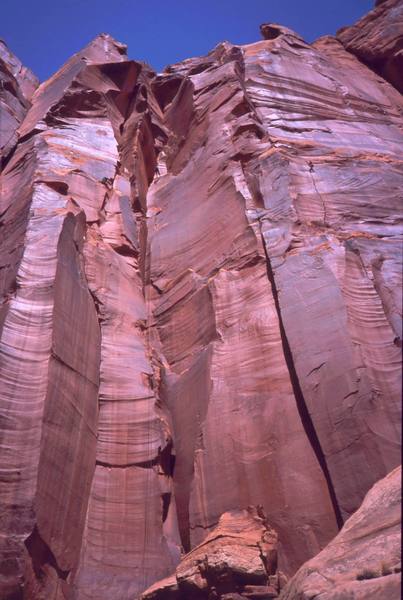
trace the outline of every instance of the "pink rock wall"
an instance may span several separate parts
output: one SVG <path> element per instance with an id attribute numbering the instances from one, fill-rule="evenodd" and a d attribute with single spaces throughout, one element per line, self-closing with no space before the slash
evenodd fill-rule
<path id="1" fill-rule="evenodd" d="M 146 65 L 127 59 L 126 48 L 103 33 L 33 92 L 36 80 L 6 48 L 0 66 L 14 91 L 0 99 L 9 116 L 4 131 L 12 131 L 11 142 L 3 143 L 0 208 L 0 533 L 0 596 L 10 599 L 135 599 L 147 586 L 173 572 L 182 552 L 200 543 L 225 512 L 261 503 L 279 537 L 279 568 L 289 575 L 324 547 L 361 502 L 370 487 L 400 462 L 401 232 L 401 98 L 398 91 L 350 53 L 345 41 L 326 36 L 310 45 L 285 27 L 264 25 L 262 41 L 240 47 L 224 42 L 205 57 L 185 60 L 157 75 Z M 376 17 L 371 19 L 371 44 L 377 46 Z M 381 4 L 383 17 L 391 0 Z"/>

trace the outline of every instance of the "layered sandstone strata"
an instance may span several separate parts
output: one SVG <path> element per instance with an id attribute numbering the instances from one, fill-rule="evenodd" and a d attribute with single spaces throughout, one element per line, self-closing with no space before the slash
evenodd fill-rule
<path id="1" fill-rule="evenodd" d="M 287 577 L 324 547 L 361 503 L 369 488 L 400 462 L 400 431 L 402 100 L 396 89 L 352 54 L 345 40 L 325 37 L 310 45 L 285 27 L 262 25 L 263 40 L 243 47 L 224 42 L 204 57 L 185 60 L 156 75 L 147 65 L 127 59 L 126 47 L 103 33 L 34 91 L 36 79 L 4 48 L 0 69 L 11 82 L 1 100 L 11 116 L 4 129 L 13 133 L 4 146 L 0 187 L 0 446 L 0 595 L 6 599 L 134 599 L 152 583 L 172 573 L 181 556 L 203 541 L 225 512 L 260 504 L 279 537 L 278 564 Z M 371 16 L 371 28 L 387 15 L 395 4 L 388 0 Z"/>
<path id="2" fill-rule="evenodd" d="M 141 64 L 126 60 L 125 47 L 102 34 L 35 92 L 31 107 L 18 132 L 20 140 L 2 173 L 2 229 L 13 233 L 2 237 L 5 279 L 1 344 L 2 446 L 2 593 L 3 597 L 62 598 L 74 581 L 81 597 L 101 597 L 102 581 L 115 578 L 117 588 L 131 595 L 168 567 L 173 568 L 179 551 L 170 549 L 163 534 L 161 495 L 170 491 L 161 457 L 170 439 L 157 414 L 152 349 L 146 329 L 146 310 L 138 261 L 139 200 L 153 171 L 154 140 L 150 132 L 154 120 L 142 106 L 152 74 Z M 126 134 L 128 139 L 123 151 L 118 147 Z"/>

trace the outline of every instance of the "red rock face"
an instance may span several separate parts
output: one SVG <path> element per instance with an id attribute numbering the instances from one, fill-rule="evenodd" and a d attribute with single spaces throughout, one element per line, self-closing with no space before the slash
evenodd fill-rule
<path id="1" fill-rule="evenodd" d="M 35 90 L 39 83 L 31 71 L 22 65 L 18 58 L 13 55 L 6 45 L 4 41 L 0 39 L 0 154 L 2 161 L 16 144 L 18 127 L 24 118 L 30 106 L 30 101 Z"/>
<path id="2" fill-rule="evenodd" d="M 343 28 L 337 33 L 337 37 L 346 48 L 397 88 L 401 92 L 403 92 L 403 80 L 402 76 L 403 64 L 403 5 L 401 0 L 378 0 L 375 4 L 375 9 L 352 26 Z"/>
<path id="3" fill-rule="evenodd" d="M 371 488 L 357 512 L 348 520 L 336 538 L 321 552 L 313 559 L 304 564 L 287 585 L 280 596 L 281 600 L 307 600 L 317 596 L 332 600 L 347 598 L 354 600 L 366 598 L 396 600 L 401 599 L 401 468 L 398 467 Z"/>
<path id="4" fill-rule="evenodd" d="M 131 153 L 136 154 L 136 169 L 153 170 L 152 156 L 147 155 L 152 117 L 137 109 L 150 77 L 146 69 L 122 56 L 122 46 L 102 35 L 37 90 L 31 107 L 19 131 L 21 141 L 2 173 L 2 220 L 14 234 L 11 251 L 23 250 L 11 266 L 7 260 L 8 238 L 4 251 L 6 272 L 11 271 L 6 282 L 1 347 L 3 420 L 2 435 L 2 505 L 3 549 L 2 597 L 63 598 L 74 579 L 82 597 L 101 597 L 102 581 L 116 579 L 116 589 L 131 595 L 154 575 L 173 568 L 178 554 L 162 535 L 162 493 L 170 493 L 160 458 L 167 439 L 154 407 L 157 398 L 153 386 L 152 346 L 146 333 L 146 310 L 138 264 L 136 188 L 147 183 L 138 176 L 131 189 Z M 129 105 L 127 160 L 121 162 L 118 146 Z M 155 561 L 141 565 L 140 554 L 154 553 Z M 108 574 L 103 547 L 115 557 L 106 561 L 113 571 Z"/>
<path id="5" fill-rule="evenodd" d="M 35 80 L 7 50 L 0 66 L 7 81 L 5 103 L 11 116 L 12 141 L 4 143 L 0 206 L 0 416 L 0 597 L 7 599 L 134 599 L 152 583 L 173 573 L 181 554 L 202 542 L 225 512 L 261 504 L 278 535 L 278 566 L 287 576 L 323 548 L 362 501 L 369 488 L 400 461 L 401 231 L 401 98 L 397 90 L 361 62 L 337 40 L 327 36 L 308 46 L 296 33 L 276 25 L 264 25 L 262 41 L 239 47 L 223 42 L 205 57 L 185 60 L 157 75 L 146 65 L 127 59 L 125 47 L 103 33 L 33 92 Z M 374 12 L 384 18 L 388 0 Z"/>
<path id="6" fill-rule="evenodd" d="M 261 507 L 250 507 L 246 510 L 229 512 L 222 515 L 216 528 L 207 536 L 203 542 L 183 558 L 173 575 L 153 585 L 141 595 L 141 600 L 185 600 L 190 599 L 205 600 L 218 597 L 230 600 L 229 595 L 241 593 L 238 598 L 260 598 L 264 599 L 277 597 L 284 579 L 283 575 L 277 571 L 277 534 L 268 524 Z"/>

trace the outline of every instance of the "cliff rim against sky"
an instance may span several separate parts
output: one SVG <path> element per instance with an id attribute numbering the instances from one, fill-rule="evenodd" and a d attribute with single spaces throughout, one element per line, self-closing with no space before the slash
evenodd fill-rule
<path id="1" fill-rule="evenodd" d="M 262 41 L 239 47 L 223 41 L 205 57 L 187 59 L 156 74 L 145 64 L 127 59 L 126 46 L 102 33 L 43 84 L 0 42 L 0 141 L 2 156 L 0 195 L 0 595 L 5 600 L 135 600 L 149 585 L 174 573 L 182 554 L 199 546 L 224 514 L 258 509 L 276 534 L 276 568 L 288 579 L 307 561 L 322 551 L 361 504 L 368 491 L 400 463 L 402 101 L 401 96 L 403 4 L 400 0 L 383 0 L 357 24 L 308 44 L 288 28 L 269 23 L 261 27 Z"/>

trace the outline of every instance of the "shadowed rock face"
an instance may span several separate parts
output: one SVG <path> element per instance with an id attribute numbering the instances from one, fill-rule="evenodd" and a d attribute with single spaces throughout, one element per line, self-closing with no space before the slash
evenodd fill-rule
<path id="1" fill-rule="evenodd" d="M 0 185 L 0 597 L 5 598 L 86 600 L 133 599 L 154 582 L 173 573 L 181 555 L 204 541 L 223 513 L 261 504 L 278 536 L 278 568 L 288 576 L 323 548 L 361 503 L 369 488 L 400 462 L 400 430 L 402 103 L 398 91 L 354 56 L 335 38 L 325 36 L 310 46 L 288 28 L 265 23 L 262 41 L 240 47 L 223 42 L 205 57 L 188 59 L 156 75 L 147 65 L 127 59 L 125 46 L 103 33 L 33 92 L 37 81 L 4 46 L 0 69 L 5 76 L 0 109 L 8 111 L 11 142 L 5 138 Z M 394 7 L 387 0 L 372 15 L 372 27 Z"/>
<path id="2" fill-rule="evenodd" d="M 379 0 L 375 3 L 376 8 L 352 26 L 343 28 L 337 33 L 337 37 L 346 48 L 393 85 L 401 92 L 403 92 L 403 3 L 399 0 Z"/>
<path id="3" fill-rule="evenodd" d="M 24 118 L 30 106 L 30 101 L 35 90 L 39 83 L 37 79 L 30 70 L 23 66 L 7 47 L 4 41 L 0 39 L 0 155 L 2 162 L 10 150 L 15 146 L 17 139 L 17 129 Z"/>

